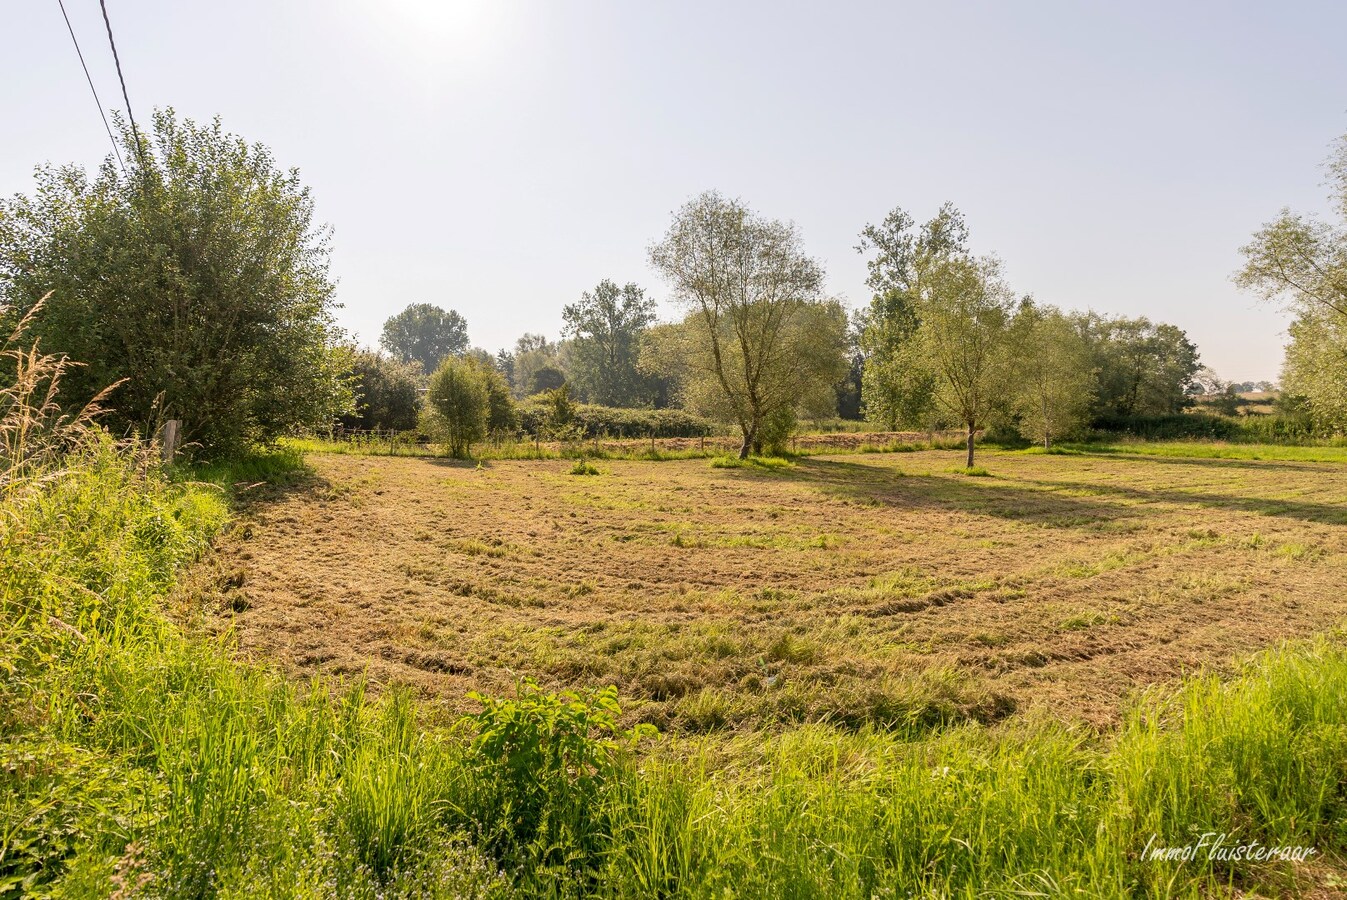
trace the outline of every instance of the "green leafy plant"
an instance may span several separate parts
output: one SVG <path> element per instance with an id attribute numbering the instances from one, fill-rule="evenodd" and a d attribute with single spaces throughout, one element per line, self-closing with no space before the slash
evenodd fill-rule
<path id="1" fill-rule="evenodd" d="M 587 461 L 584 457 L 578 458 L 568 474 L 580 476 L 594 476 L 600 474 L 600 470 Z"/>
<path id="2" fill-rule="evenodd" d="M 473 692 L 470 697 L 483 705 L 481 712 L 463 718 L 461 725 L 475 733 L 467 757 L 470 817 L 486 850 L 501 860 L 530 859 L 540 864 L 585 867 L 596 862 L 605 834 L 602 794 L 618 776 L 622 755 L 644 737 L 658 733 L 648 724 L 626 730 L 617 725 L 620 712 L 615 686 L 595 691 L 549 693 L 527 678 L 518 684 L 515 698 L 492 698 Z"/>

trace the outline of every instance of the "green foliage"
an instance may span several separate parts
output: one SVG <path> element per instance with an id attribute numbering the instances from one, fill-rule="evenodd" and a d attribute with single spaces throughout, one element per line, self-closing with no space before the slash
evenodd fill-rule
<path id="1" fill-rule="evenodd" d="M 595 867 L 608 834 L 603 807 L 604 793 L 619 775 L 619 754 L 656 730 L 647 724 L 626 731 L 618 726 L 619 707 L 615 687 L 584 693 L 548 694 L 530 680 L 520 681 L 513 699 L 497 699 L 474 693 L 469 696 L 483 704 L 483 710 L 464 721 L 475 733 L 465 763 L 468 774 L 467 794 L 474 813 L 473 827 L 484 847 L 503 862 L 529 861 L 533 866 Z"/>
<path id="2" fill-rule="evenodd" d="M 541 432 L 550 439 L 564 442 L 576 440 L 583 436 L 583 429 L 576 417 L 576 405 L 570 395 L 569 387 L 564 383 L 559 386 L 543 393 L 541 397 L 543 410 Z"/>
<path id="3" fill-rule="evenodd" d="M 450 356 L 445 359 L 431 376 L 426 399 L 428 414 L 426 423 L 428 430 L 441 435 L 451 456 L 465 459 L 470 453 L 472 444 L 486 436 L 489 407 L 488 387 L 480 367 L 473 362 Z"/>
<path id="4" fill-rule="evenodd" d="M 724 469 L 737 468 L 759 468 L 769 470 L 785 469 L 791 465 L 789 461 L 779 456 L 750 456 L 746 458 L 742 458 L 735 456 L 720 456 L 712 459 L 710 464 L 712 468 Z"/>
<path id="5" fill-rule="evenodd" d="M 488 434 L 496 436 L 511 434 L 518 428 L 519 417 L 508 380 L 494 365 L 486 361 L 474 359 L 470 361 L 478 368 L 486 393 L 486 430 Z"/>
<path id="6" fill-rule="evenodd" d="M 1012 328 L 1012 375 L 1017 390 L 1012 406 L 1019 419 L 1019 430 L 1024 437 L 1050 447 L 1053 441 L 1078 436 L 1085 428 L 1095 391 L 1096 377 L 1087 343 L 1068 318 L 1055 308 L 1042 308 L 1026 301 L 1017 313 Z"/>
<path id="7" fill-rule="evenodd" d="M 600 474 L 600 470 L 588 462 L 585 458 L 582 457 L 577 460 L 569 471 L 569 474 L 577 476 L 595 476 Z"/>
<path id="8" fill-rule="evenodd" d="M 934 398 L 949 419 L 967 426 L 966 468 L 973 468 L 975 431 L 993 418 L 998 400 L 1004 396 L 1008 377 L 1009 324 L 1017 301 L 1001 277 L 999 263 L 992 258 L 977 259 L 967 256 L 953 256 L 933 261 L 924 275 L 917 306 L 920 324 L 914 337 L 922 368 L 934 375 Z"/>
<path id="9" fill-rule="evenodd" d="M 498 365 L 507 375 L 516 398 L 522 398 L 556 388 L 566 381 L 560 356 L 561 348 L 541 334 L 526 333 L 518 339 L 512 352 L 502 350 L 498 355 Z"/>
<path id="10" fill-rule="evenodd" d="M 867 261 L 867 283 L 875 293 L 864 316 L 861 344 L 866 360 L 862 378 L 862 394 L 867 418 L 890 429 L 906 427 L 934 430 L 942 426 L 940 410 L 936 402 L 937 376 L 916 339 L 921 322 L 918 309 L 924 277 L 945 259 L 967 253 L 968 230 L 961 213 L 951 204 L 945 203 L 933 218 L 917 229 L 911 216 L 899 207 L 891 211 L 879 225 L 866 225 L 857 251 L 872 254 Z"/>
<path id="11" fill-rule="evenodd" d="M 1347 315 L 1330 309 L 1310 307 L 1300 311 L 1288 330 L 1291 341 L 1287 347 L 1282 377 L 1283 389 L 1291 395 L 1302 398 L 1309 419 L 1318 430 L 1347 431 L 1347 380 L 1342 376 L 1347 370 Z"/>
<path id="12" fill-rule="evenodd" d="M 425 726 L 406 693 L 367 698 L 361 690 L 298 689 L 273 672 L 237 662 L 226 645 L 181 635 L 158 611 L 176 569 L 201 553 L 225 516 L 219 491 L 193 483 L 171 484 L 104 441 L 0 508 L 0 826 L 6 836 L 0 891 L 71 897 L 109 897 L 120 879 L 155 897 L 245 897 L 765 896 L 872 898 L 896 885 L 921 896 L 969 896 L 992 888 L 1098 896 L 1214 896 L 1231 886 L 1264 896 L 1304 893 L 1315 887 L 1316 869 L 1197 859 L 1180 865 L 1140 859 L 1148 840 L 1187 844 L 1194 831 L 1228 831 L 1234 840 L 1312 846 L 1331 860 L 1347 850 L 1342 785 L 1347 778 L 1347 652 L 1339 635 L 1262 654 L 1226 681 L 1203 675 L 1143 700 L 1108 737 L 1052 723 L 944 726 L 918 733 L 850 730 L 821 725 L 656 746 L 637 763 L 629 751 L 642 732 L 622 729 L 613 689 L 585 695 L 551 695 L 526 682 L 513 699 L 483 700 L 483 711 L 449 733 Z M 785 640 L 769 652 L 789 656 L 801 648 Z M 709 722 L 717 716 L 714 696 L 700 701 Z"/>
<path id="13" fill-rule="evenodd" d="M 634 438 L 654 436 L 658 438 L 695 437 L 716 433 L 718 429 L 709 421 L 682 410 L 674 409 L 653 410 L 606 407 L 589 404 L 572 404 L 573 422 L 581 426 L 586 437 Z M 518 406 L 519 424 L 524 432 L 530 434 L 545 434 L 549 406 L 545 396 L 530 398 Z"/>
<path id="14" fill-rule="evenodd" d="M 434 372 L 448 356 L 461 356 L 468 348 L 467 322 L 461 315 L 453 310 L 446 311 L 430 303 L 414 303 L 385 322 L 381 338 L 381 347 L 400 362 L 418 365 L 423 372 Z"/>
<path id="15" fill-rule="evenodd" d="M 592 292 L 585 292 L 577 303 L 565 306 L 563 310 L 564 333 L 571 338 L 568 371 L 578 390 L 592 403 L 618 407 L 637 406 L 649 401 L 651 393 L 649 380 L 637 370 L 641 333 L 655 320 L 655 305 L 635 283 L 629 283 L 620 288 L 613 281 L 605 279 Z"/>
<path id="16" fill-rule="evenodd" d="M 46 293 L 53 295 L 34 320 L 35 332 L 47 350 L 62 353 L 85 364 L 67 379 L 64 401 L 76 409 L 108 386 L 126 379 L 116 391 L 114 426 L 149 433 L 160 419 L 181 418 L 184 438 L 213 453 L 231 453 L 300 428 L 325 425 L 351 404 L 337 341 L 326 233 L 313 223 L 313 200 L 295 170 L 282 171 L 268 149 L 226 133 L 218 120 L 202 126 L 159 110 L 141 148 L 135 148 L 128 128 L 122 126 L 126 174 L 108 160 L 92 178 L 77 166 L 38 169 L 36 193 L 0 202 L 0 300 L 19 314 L 29 312 Z"/>
<path id="17" fill-rule="evenodd" d="M 1182 330 L 1170 324 L 1152 322 L 1145 318 L 1108 318 L 1095 313 L 1082 313 L 1072 317 L 1089 350 L 1090 366 L 1097 374 L 1097 393 L 1092 410 L 1093 418 L 1170 415 L 1180 412 L 1191 403 L 1190 389 L 1200 368 L 1197 349 Z"/>
<path id="18" fill-rule="evenodd" d="M 785 454 L 791 437 L 795 432 L 797 424 L 795 407 L 783 406 L 777 408 L 764 417 L 758 436 L 757 446 L 753 449 L 770 456 L 781 456 Z"/>
<path id="19" fill-rule="evenodd" d="M 838 302 L 822 299 L 822 268 L 805 254 L 799 233 L 792 224 L 765 219 L 735 200 L 708 191 L 680 208 L 663 240 L 650 249 L 651 263 L 671 285 L 673 298 L 690 311 L 682 321 L 653 331 L 642 350 L 642 367 L 675 380 L 685 407 L 737 425 L 742 434 L 741 458 L 762 449 L 764 424 L 781 410 L 836 413 L 835 386 L 848 371 L 846 313 Z"/>
<path id="20" fill-rule="evenodd" d="M 400 363 L 378 352 L 359 350 L 352 355 L 351 373 L 354 378 L 355 413 L 341 417 L 341 422 L 346 428 L 366 430 L 408 430 L 416 427 L 423 378 L 420 368 L 414 364 Z"/>

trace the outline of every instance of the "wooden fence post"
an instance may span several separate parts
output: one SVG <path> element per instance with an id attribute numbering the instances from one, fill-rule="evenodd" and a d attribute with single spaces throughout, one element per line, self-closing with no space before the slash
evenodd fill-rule
<path id="1" fill-rule="evenodd" d="M 171 419 L 165 421 L 160 429 L 159 438 L 161 458 L 164 463 L 171 463 L 178 448 L 181 420 Z"/>

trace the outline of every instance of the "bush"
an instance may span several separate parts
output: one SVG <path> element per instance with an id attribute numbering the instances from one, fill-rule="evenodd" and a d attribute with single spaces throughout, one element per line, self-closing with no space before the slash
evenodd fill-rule
<path id="1" fill-rule="evenodd" d="M 431 376 L 427 397 L 429 415 L 426 423 L 430 430 L 439 432 L 447 446 L 449 454 L 455 458 L 465 458 L 469 455 L 472 443 L 481 439 L 486 433 L 488 418 L 488 388 L 480 368 L 472 362 L 449 356 Z"/>
<path id="2" fill-rule="evenodd" d="M 796 427 L 797 421 L 795 411 L 788 407 L 779 407 L 764 419 L 758 437 L 759 447 L 755 449 L 770 456 L 784 456 L 787 445 Z"/>
<path id="3" fill-rule="evenodd" d="M 33 322 L 44 347 L 84 364 L 68 378 L 62 398 L 78 406 L 116 382 L 114 430 L 151 433 L 157 419 L 182 419 L 183 439 L 219 456 L 246 451 L 253 442 L 267 442 L 302 427 L 324 427 L 350 406 L 351 396 L 343 376 L 326 235 L 313 221 L 313 199 L 294 170 L 282 169 L 266 146 L 247 144 L 215 123 L 181 121 L 169 110 L 154 113 L 152 131 L 139 147 L 122 125 L 127 173 L 107 163 L 91 178 L 76 167 L 40 169 L 35 192 L 0 202 L 0 297 L 25 314 L 47 293 L 52 297 Z"/>
<path id="4" fill-rule="evenodd" d="M 584 438 L 604 437 L 617 439 L 654 437 L 661 438 L 698 437 L 716 433 L 719 429 L 714 423 L 685 411 L 676 409 L 650 409 L 606 407 L 598 405 L 571 403 L 573 423 L 577 425 Z M 528 398 L 519 405 L 519 426 L 526 434 L 547 436 L 549 406 L 545 395 Z"/>
<path id="5" fill-rule="evenodd" d="M 582 457 L 576 461 L 570 470 L 570 475 L 583 476 L 596 476 L 600 474 L 599 470 Z"/>
<path id="6" fill-rule="evenodd" d="M 420 400 L 419 391 L 423 375 L 415 364 L 401 363 L 381 353 L 363 350 L 354 353 L 350 372 L 354 377 L 353 391 L 355 400 L 355 412 L 340 419 L 341 424 L 347 429 L 407 431 L 416 427 Z"/>
<path id="7" fill-rule="evenodd" d="M 1300 414 L 1225 416 L 1202 413 L 1179 413 L 1160 416 L 1107 416 L 1098 418 L 1091 423 L 1097 437 L 1109 438 L 1121 435 L 1149 440 L 1217 440 L 1237 442 L 1299 443 L 1315 441 L 1327 436 L 1325 432 L 1314 427 L 1308 418 Z"/>
<path id="8" fill-rule="evenodd" d="M 607 834 L 601 800 L 606 787 L 618 774 L 618 753 L 656 730 L 648 724 L 627 731 L 617 725 L 620 710 L 615 687 L 584 693 L 548 694 L 530 679 L 520 682 L 514 699 L 497 699 L 473 693 L 469 696 L 483 704 L 482 712 L 462 720 L 475 734 L 465 762 L 469 773 L 466 807 L 472 811 L 472 826 L 486 850 L 503 862 L 531 861 L 535 865 L 593 866 L 598 860 L 602 840 Z"/>

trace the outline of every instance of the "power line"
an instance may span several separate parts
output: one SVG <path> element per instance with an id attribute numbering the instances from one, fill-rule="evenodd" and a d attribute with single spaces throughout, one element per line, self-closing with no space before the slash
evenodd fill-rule
<path id="1" fill-rule="evenodd" d="M 58 0 L 59 5 L 92 93 L 97 105 L 106 131 L 112 145 L 122 172 L 126 173 L 125 165 L 120 153 L 119 147 L 110 127 L 104 108 L 98 95 L 77 39 L 62 0 Z"/>
<path id="2" fill-rule="evenodd" d="M 106 0 L 100 0 L 100 5 L 115 63 L 124 100 L 126 104 L 128 117 L 130 121 L 138 159 L 141 165 L 142 175 L 146 174 L 143 152 L 126 85 L 106 7 Z"/>

